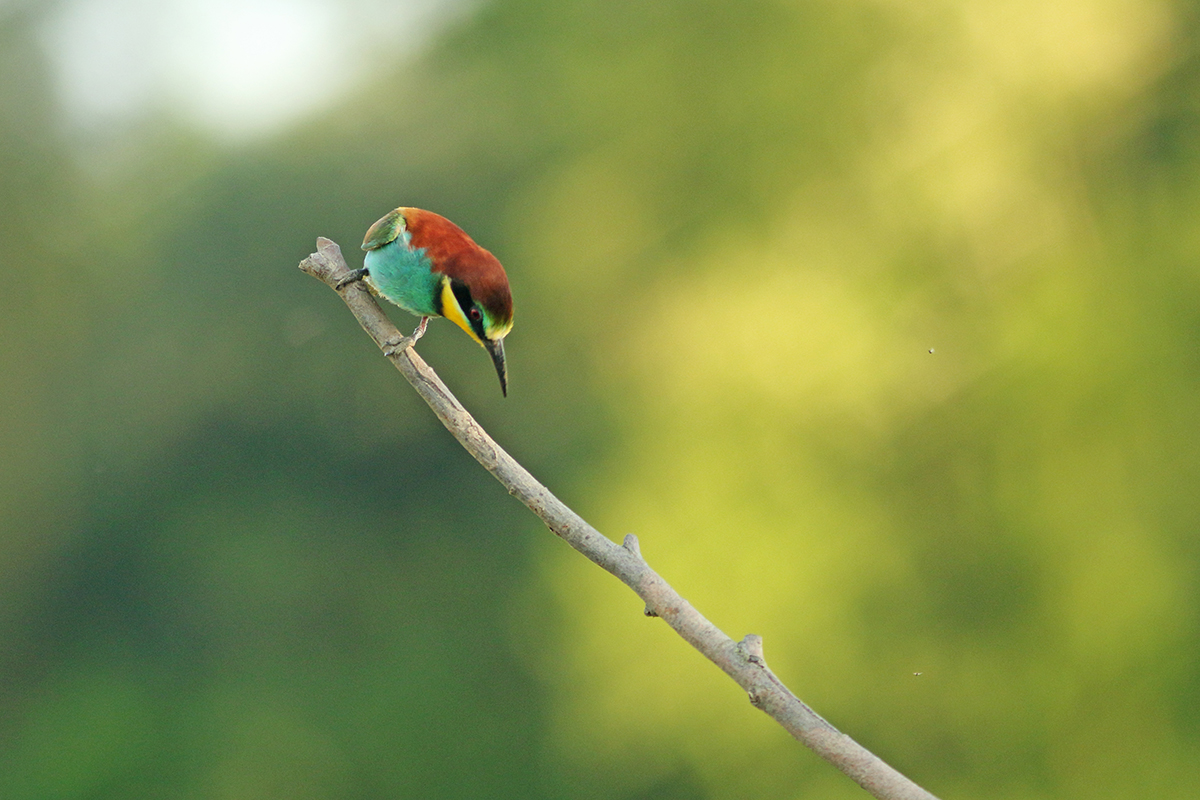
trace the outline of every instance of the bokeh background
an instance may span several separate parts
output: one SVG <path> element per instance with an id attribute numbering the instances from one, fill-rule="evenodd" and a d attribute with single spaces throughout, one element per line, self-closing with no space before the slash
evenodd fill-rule
<path id="1" fill-rule="evenodd" d="M 447 322 L 435 323 L 419 349 L 492 434 L 560 496 L 612 538 L 636 531 L 651 564 L 730 635 L 763 634 L 771 667 L 816 710 L 931 790 L 948 798 L 1197 798 L 1200 782 L 1200 7 L 1170 0 L 480 0 L 469 2 L 350 0 L 5 0 L 0 9 L 0 798 L 859 798 L 861 790 L 799 746 L 610 577 L 565 548 L 465 455 L 372 346 L 334 294 L 295 268 L 321 234 L 340 242 L 354 265 L 365 228 L 397 204 L 433 208 L 458 222 L 507 265 L 518 305 L 505 401 L 486 355 Z"/>

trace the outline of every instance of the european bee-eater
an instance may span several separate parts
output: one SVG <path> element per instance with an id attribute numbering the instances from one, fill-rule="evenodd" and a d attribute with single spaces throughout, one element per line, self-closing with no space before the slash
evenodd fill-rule
<path id="1" fill-rule="evenodd" d="M 371 225 L 361 246 L 366 253 L 363 266 L 340 283 L 339 288 L 360 278 L 377 295 L 420 317 L 421 322 L 410 338 L 413 343 L 424 334 L 429 317 L 441 316 L 450 319 L 489 352 L 499 377 L 503 395 L 507 394 L 507 372 L 503 340 L 513 325 L 513 303 L 506 273 L 496 257 L 478 245 L 458 226 L 435 212 L 401 206 Z"/>

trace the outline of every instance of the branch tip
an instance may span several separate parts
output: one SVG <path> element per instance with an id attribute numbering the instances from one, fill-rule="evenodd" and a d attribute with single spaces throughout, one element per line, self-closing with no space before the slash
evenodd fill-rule
<path id="1" fill-rule="evenodd" d="M 318 252 L 331 258 L 341 258 L 341 250 L 339 245 L 335 242 L 324 237 L 318 237 L 317 243 Z"/>
<path id="2" fill-rule="evenodd" d="M 327 283 L 331 284 L 334 275 L 341 272 L 345 265 L 339 246 L 335 243 L 320 236 L 317 241 L 317 251 L 311 254 L 299 263 L 299 267 L 302 271 Z"/>

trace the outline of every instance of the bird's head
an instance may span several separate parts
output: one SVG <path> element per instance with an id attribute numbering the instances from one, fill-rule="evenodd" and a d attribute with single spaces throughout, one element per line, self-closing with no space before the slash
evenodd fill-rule
<path id="1" fill-rule="evenodd" d="M 507 369 L 503 342 L 512 327 L 512 302 L 506 279 L 501 291 L 488 291 L 485 286 L 445 275 L 442 279 L 440 306 L 442 315 L 456 324 L 489 352 L 499 377 L 503 395 L 507 394 Z"/>

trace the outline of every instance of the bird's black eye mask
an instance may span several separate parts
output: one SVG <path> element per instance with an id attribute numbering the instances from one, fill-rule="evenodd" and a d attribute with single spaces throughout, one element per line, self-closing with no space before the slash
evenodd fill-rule
<path id="1" fill-rule="evenodd" d="M 451 289 L 464 315 L 481 342 L 487 339 L 484 329 L 484 319 L 482 313 L 475 304 L 470 291 L 466 284 L 460 281 L 451 279 Z"/>

